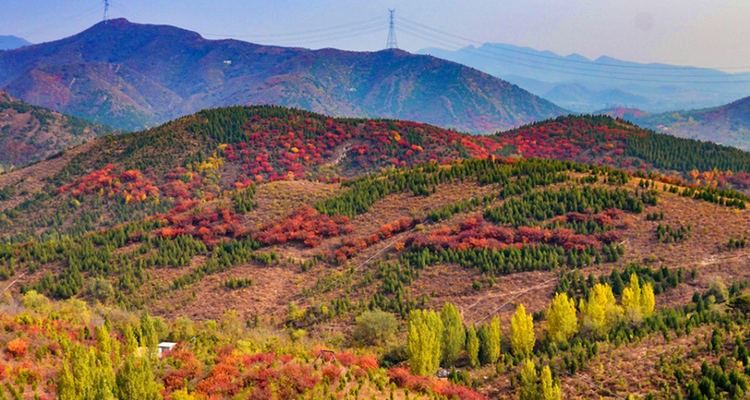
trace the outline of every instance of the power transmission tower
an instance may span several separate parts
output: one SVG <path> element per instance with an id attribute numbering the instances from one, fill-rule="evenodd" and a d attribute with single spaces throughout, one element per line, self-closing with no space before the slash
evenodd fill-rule
<path id="1" fill-rule="evenodd" d="M 386 49 L 398 49 L 397 39 L 396 38 L 394 18 L 395 9 L 389 9 L 390 18 L 389 21 L 389 32 L 387 42 Z"/>
<path id="2" fill-rule="evenodd" d="M 109 0 L 104 0 L 104 11 L 103 20 L 106 24 L 108 22 L 109 18 Z"/>

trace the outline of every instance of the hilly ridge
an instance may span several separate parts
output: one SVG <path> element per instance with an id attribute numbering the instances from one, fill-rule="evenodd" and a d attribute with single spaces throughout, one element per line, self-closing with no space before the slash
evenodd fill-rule
<path id="1" fill-rule="evenodd" d="M 13 98 L 0 89 L 0 150 L 0 170 L 7 170 L 13 167 L 21 167 L 87 141 L 114 132 L 111 128 L 91 123 L 82 119 L 61 114 L 45 108 L 30 105 Z"/>
<path id="2" fill-rule="evenodd" d="M 748 73 L 731 74 L 720 70 L 655 63 L 640 63 L 621 60 L 606 56 L 590 59 L 577 54 L 562 56 L 550 51 L 543 51 L 501 43 L 485 43 L 479 46 L 469 46 L 453 51 L 437 48 L 420 49 L 417 54 L 429 54 L 476 68 L 499 78 L 507 80 L 574 112 L 591 113 L 601 109 L 615 107 L 637 108 L 653 113 L 662 113 L 672 110 L 714 107 L 747 95 L 750 86 L 748 82 Z M 640 71 L 649 74 L 655 73 L 656 77 L 640 76 Z M 721 90 L 717 92 L 715 82 L 720 82 Z M 654 71 L 669 72 L 664 75 Z"/>
<path id="3" fill-rule="evenodd" d="M 80 34 L 57 41 L 28 47 L 0 54 L 0 87 L 22 100 L 123 129 L 135 130 L 153 126 L 205 108 L 233 105 L 270 104 L 296 107 L 340 117 L 374 117 L 408 119 L 476 133 L 488 133 L 563 114 L 564 110 L 513 85 L 472 69 L 432 57 L 414 55 L 401 51 L 358 53 L 327 49 L 315 51 L 297 48 L 272 47 L 231 40 L 208 41 L 196 33 L 166 26 L 132 24 L 123 18 L 96 25 Z"/>
<path id="4" fill-rule="evenodd" d="M 696 110 L 678 111 L 652 115 L 646 115 L 628 119 L 641 125 L 680 137 L 693 138 L 706 141 L 710 141 L 747 150 L 750 149 L 750 97 L 746 97 L 723 106 Z"/>
<path id="5" fill-rule="evenodd" d="M 0 202 L 0 209 L 5 209 L 6 217 L 0 231 L 11 233 L 21 241 L 43 236 L 75 235 L 164 212 L 194 197 L 213 199 L 226 191 L 264 182 L 304 180 L 332 183 L 386 170 L 430 163 L 447 164 L 465 159 L 496 157 L 514 159 L 533 157 L 624 169 L 633 173 L 661 176 L 668 182 L 750 190 L 750 153 L 729 147 L 661 134 L 639 128 L 625 121 L 602 116 L 569 116 L 541 122 L 489 136 L 464 134 L 416 122 L 393 120 L 337 119 L 305 111 L 269 106 L 252 106 L 207 110 L 149 130 L 101 138 L 87 144 L 85 151 L 73 151 L 61 165 L 58 160 L 42 161 L 34 170 L 41 172 L 28 181 L 14 178 L 26 172 L 7 173 L 5 190 L 27 193 L 11 203 L 16 207 L 22 202 L 22 209 L 13 209 Z M 71 199 L 82 199 L 95 194 L 109 199 L 95 215 L 79 218 L 86 211 L 75 207 L 55 211 L 50 202 L 64 204 Z"/>

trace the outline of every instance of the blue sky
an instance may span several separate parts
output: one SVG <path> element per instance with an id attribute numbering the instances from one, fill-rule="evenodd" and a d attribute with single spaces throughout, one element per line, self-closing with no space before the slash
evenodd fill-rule
<path id="1" fill-rule="evenodd" d="M 729 72 L 750 71 L 750 1 L 744 0 L 429 0 L 398 1 L 368 0 L 243 1 L 235 0 L 206 1 L 192 0 L 111 0 L 111 18 L 124 17 L 134 22 L 168 24 L 196 31 L 208 38 L 231 37 L 264 44 L 293 45 L 313 48 L 334 47 L 352 50 L 379 50 L 385 46 L 387 34 L 387 8 L 395 8 L 398 18 L 405 18 L 396 25 L 399 47 L 411 51 L 426 47 L 457 48 L 472 42 L 434 34 L 426 26 L 479 42 L 500 42 L 553 51 L 559 54 L 577 53 L 593 59 L 603 55 L 639 62 L 663 62 L 684 65 L 728 68 Z M 100 21 L 103 13 L 103 0 L 4 0 L 0 33 L 16 35 L 36 43 L 53 40 L 74 34 Z M 406 21 L 412 21 L 411 31 L 407 31 Z"/>

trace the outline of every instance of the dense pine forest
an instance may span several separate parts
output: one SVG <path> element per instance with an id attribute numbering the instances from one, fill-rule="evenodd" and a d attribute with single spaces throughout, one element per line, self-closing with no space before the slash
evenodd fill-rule
<path id="1" fill-rule="evenodd" d="M 743 398 L 748 391 L 748 314 L 750 304 L 747 242 L 750 213 L 747 208 L 749 153 L 716 145 L 660 135 L 608 117 L 564 117 L 489 136 L 473 136 L 408 121 L 336 119 L 297 110 L 266 106 L 207 110 L 146 131 L 103 137 L 26 168 L 0 175 L 0 398 L 235 399 L 491 399 L 630 398 L 695 399 Z M 159 351 L 160 342 L 177 342 L 175 348 Z"/>

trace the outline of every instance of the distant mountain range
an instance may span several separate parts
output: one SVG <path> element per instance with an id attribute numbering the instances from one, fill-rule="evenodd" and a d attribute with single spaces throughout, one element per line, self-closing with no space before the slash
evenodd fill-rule
<path id="1" fill-rule="evenodd" d="M 266 46 L 233 40 L 208 40 L 193 32 L 169 26 L 133 24 L 123 18 L 98 24 L 79 34 L 60 40 L 0 53 L 0 88 L 27 102 L 47 107 L 121 129 L 135 130 L 153 126 L 202 109 L 230 105 L 271 104 L 301 108 L 334 116 L 348 116 L 409 119 L 475 133 L 488 133 L 563 114 L 567 111 L 514 85 L 471 68 L 429 56 L 415 55 L 403 51 L 353 52 L 330 49 L 316 50 Z"/>
<path id="2" fill-rule="evenodd" d="M 454 51 L 432 48 L 420 50 L 417 54 L 427 54 L 453 61 L 475 68 L 518 85 L 565 108 L 578 112 L 589 113 L 606 108 L 617 107 L 635 108 L 655 113 L 684 109 L 695 109 L 719 106 L 748 95 L 750 91 L 750 73 L 729 74 L 718 70 L 653 63 L 646 64 L 624 61 L 604 56 L 592 61 L 578 54 L 561 56 L 549 51 L 539 51 L 531 48 L 495 43 L 487 43 L 478 47 L 470 46 Z"/>
<path id="3" fill-rule="evenodd" d="M 0 35 L 0 51 L 5 50 L 10 50 L 30 45 L 33 43 L 31 43 L 22 38 L 10 35 L 6 36 Z"/>
<path id="4" fill-rule="evenodd" d="M 650 114 L 634 109 L 613 109 L 601 110 L 599 113 L 622 118 L 654 130 L 680 137 L 698 139 L 704 141 L 710 141 L 746 150 L 750 150 L 750 96 L 723 106 L 696 110 L 667 112 L 659 114 Z"/>
<path id="5" fill-rule="evenodd" d="M 85 141 L 114 132 L 112 128 L 101 126 L 79 118 L 69 116 L 41 107 L 29 105 L 11 97 L 0 89 L 0 171 L 8 170 L 12 167 L 21 167 L 73 146 L 79 145 Z"/>

